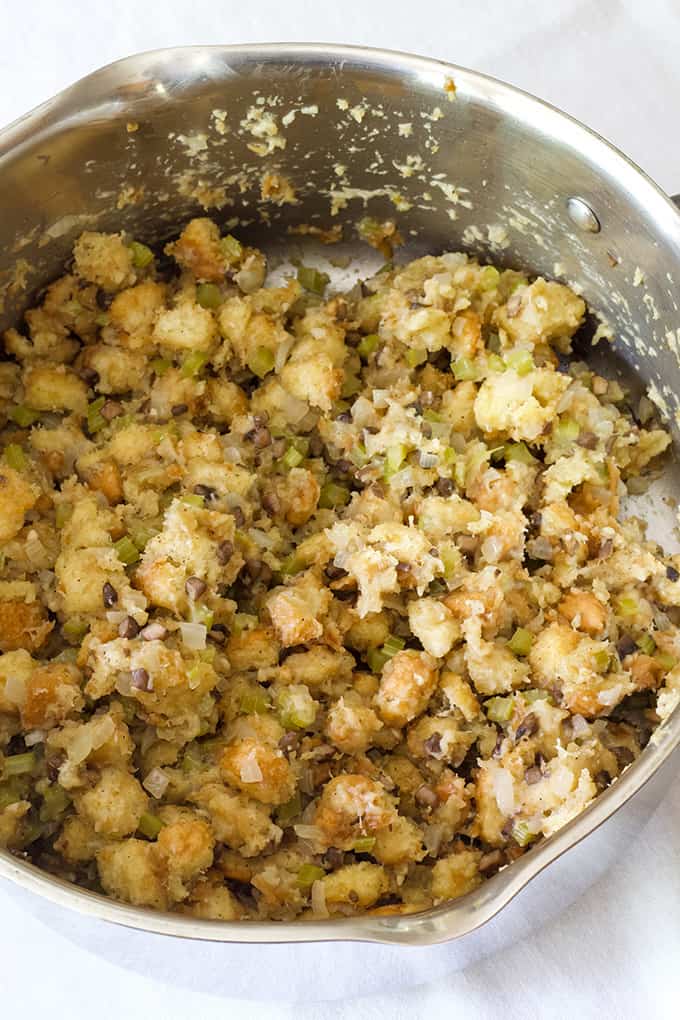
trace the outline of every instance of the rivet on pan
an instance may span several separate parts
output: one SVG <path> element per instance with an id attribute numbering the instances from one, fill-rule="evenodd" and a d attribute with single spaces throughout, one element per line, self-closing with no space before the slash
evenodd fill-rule
<path id="1" fill-rule="evenodd" d="M 569 197 L 566 203 L 567 211 L 573 223 L 582 230 L 593 233 L 598 233 L 601 228 L 600 223 L 596 215 L 590 206 L 582 199 L 578 197 Z"/>

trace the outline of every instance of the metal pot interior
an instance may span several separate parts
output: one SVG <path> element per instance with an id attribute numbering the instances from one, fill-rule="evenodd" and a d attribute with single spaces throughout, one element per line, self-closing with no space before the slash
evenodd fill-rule
<path id="1" fill-rule="evenodd" d="M 582 348 L 606 374 L 622 372 L 640 393 L 648 386 L 676 436 L 680 367 L 680 319 L 675 294 L 680 275 L 680 217 L 668 199 L 625 158 L 565 115 L 489 78 L 459 68 L 400 54 L 335 46 L 200 47 L 145 53 L 97 71 L 0 134 L 0 169 L 3 215 L 0 225 L 0 329 L 14 323 L 44 284 L 61 272 L 75 238 L 83 229 L 124 230 L 149 244 L 170 236 L 192 215 L 209 215 L 266 251 L 280 274 L 296 253 L 331 270 L 336 285 L 354 280 L 342 263 L 347 255 L 366 272 L 378 267 L 381 258 L 358 239 L 357 223 L 364 215 L 395 220 L 405 243 L 397 252 L 398 261 L 445 250 L 468 250 L 498 264 L 515 266 L 575 284 L 614 338 L 590 347 L 596 323 L 584 331 Z M 498 875 L 476 914 L 469 906 L 447 925 L 457 907 L 437 908 L 432 920 L 392 919 L 336 935 L 403 941 L 429 942 L 464 933 L 493 914 L 546 863 L 605 818 L 651 774 L 680 738 L 680 721 L 674 717 L 626 777 L 579 820 L 527 856 L 512 876 Z M 40 875 L 27 883 L 58 900 L 127 924 L 180 934 L 241 940 L 243 931 L 211 933 L 209 924 L 154 920 L 148 912 L 115 906 Z M 672 465 L 634 510 L 650 519 L 650 536 L 670 548 L 679 548 L 673 533 L 680 478 Z M 326 230 L 341 227 L 342 242 L 327 247 L 298 232 L 301 225 Z M 273 175 L 286 178 L 295 200 L 281 204 L 265 195 Z M 597 218 L 584 226 L 569 199 L 584 199 Z M 305 925 L 301 938 L 335 938 L 330 926 Z M 281 939 L 271 926 L 258 925 L 247 940 Z M 2 869 L 22 881 L 33 869 L 13 862 Z"/>

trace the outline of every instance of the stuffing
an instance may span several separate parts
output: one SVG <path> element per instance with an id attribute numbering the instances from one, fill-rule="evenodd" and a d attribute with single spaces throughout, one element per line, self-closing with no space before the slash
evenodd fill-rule
<path id="1" fill-rule="evenodd" d="M 435 659 L 429 654 L 407 650 L 399 652 L 387 662 L 383 669 L 378 692 L 375 699 L 375 704 L 383 720 L 389 725 L 402 726 L 423 712 L 437 684 L 438 676 Z"/>
<path id="2" fill-rule="evenodd" d="M 79 812 L 92 827 L 96 834 L 109 838 L 119 838 L 130 835 L 137 830 L 141 817 L 147 809 L 149 800 L 138 780 L 122 769 L 112 766 L 103 769 L 95 785 L 88 791 L 78 796 L 76 802 Z"/>
<path id="3" fill-rule="evenodd" d="M 309 266 L 273 286 L 265 256 L 201 215 L 158 251 L 122 233 L 84 232 L 68 268 L 3 336 L 6 359 L 0 374 L 0 844 L 60 877 L 128 903 L 220 923 L 407 914 L 462 897 L 582 811 L 642 753 L 655 724 L 680 710 L 680 561 L 647 538 L 644 521 L 623 515 L 626 491 L 642 491 L 671 440 L 654 416 L 636 423 L 621 388 L 566 357 L 587 309 L 571 288 L 452 252 L 391 266 L 345 293 L 329 292 L 324 274 Z M 381 250 L 400 241 L 395 223 L 366 219 L 360 232 Z"/>

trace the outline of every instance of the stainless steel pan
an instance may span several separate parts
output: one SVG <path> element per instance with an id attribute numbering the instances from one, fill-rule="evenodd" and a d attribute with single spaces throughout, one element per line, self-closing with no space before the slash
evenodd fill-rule
<path id="1" fill-rule="evenodd" d="M 191 215 L 206 210 L 263 246 L 275 262 L 292 243 L 308 248 L 308 241 L 288 229 L 342 227 L 343 243 L 328 249 L 312 243 L 304 258 L 333 259 L 337 282 L 342 282 L 341 255 L 361 256 L 367 269 L 371 261 L 357 240 L 356 223 L 364 215 L 396 219 L 405 241 L 399 258 L 460 247 L 576 284 L 615 338 L 600 344 L 593 354 L 608 373 L 620 372 L 641 389 L 648 386 L 677 438 L 676 414 L 680 389 L 680 216 L 670 200 L 626 157 L 569 117 L 514 88 L 461 68 L 404 54 L 346 47 L 286 44 L 172 49 L 135 56 L 95 72 L 0 133 L 0 329 L 15 321 L 40 286 L 60 272 L 75 237 L 84 229 L 125 229 L 144 241 L 160 241 Z M 464 936 L 496 914 L 540 871 L 540 896 L 525 896 L 530 923 L 554 893 L 597 873 L 626 845 L 678 768 L 680 709 L 656 733 L 638 761 L 582 815 L 468 896 L 419 915 L 288 924 L 207 922 L 125 906 L 66 884 L 1 851 L 0 874 L 64 906 L 136 928 L 193 938 L 248 942 L 350 939 L 422 945 Z M 649 518 L 651 537 L 677 548 L 673 533 L 680 481 L 673 466 L 635 509 Z M 277 182 L 272 173 L 286 178 L 294 192 L 294 204 L 261 198 Z M 605 840 L 601 831 L 576 847 L 608 819 Z"/>

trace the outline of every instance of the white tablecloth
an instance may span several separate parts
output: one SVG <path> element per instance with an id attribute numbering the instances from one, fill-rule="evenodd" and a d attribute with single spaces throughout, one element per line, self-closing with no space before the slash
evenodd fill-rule
<path id="1" fill-rule="evenodd" d="M 446 949 L 403 951 L 356 946 L 266 950 L 206 946 L 204 954 L 158 938 L 130 935 L 61 911 L 0 883 L 2 1006 L 8 1015 L 135 1020 L 242 1016 L 254 1020 L 269 1018 L 430 1018 L 567 1017 L 665 1020 L 680 1013 L 680 789 L 676 786 L 612 872 L 538 932 L 466 969 Z M 137 50 L 192 43 L 298 40 L 348 42 L 416 51 L 487 71 L 548 99 L 578 117 L 620 146 L 669 191 L 680 191 L 680 132 L 677 127 L 680 92 L 680 4 L 675 0 L 431 0 L 418 6 L 399 0 L 345 0 L 332 8 L 321 0 L 266 0 L 240 5 L 209 0 L 122 0 L 109 4 L 78 0 L 62 5 L 50 0 L 0 1 L 4 47 L 0 76 L 0 123 L 6 123 L 88 71 Z M 306 986 L 338 1001 L 290 1004 L 282 996 L 304 997 Z"/>

